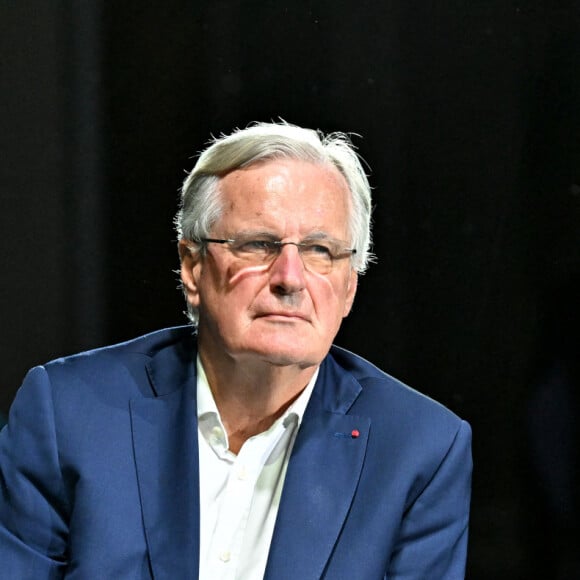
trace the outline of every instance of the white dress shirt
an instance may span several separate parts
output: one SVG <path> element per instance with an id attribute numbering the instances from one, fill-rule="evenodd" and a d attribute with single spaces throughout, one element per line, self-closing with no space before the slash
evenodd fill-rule
<path id="1" fill-rule="evenodd" d="M 258 580 L 263 578 L 287 467 L 294 441 L 318 374 L 318 369 L 305 389 L 296 400 L 268 430 L 250 438 L 244 443 L 237 456 L 229 450 L 228 438 L 199 357 L 197 363 L 197 388 L 200 482 L 200 580 Z"/>

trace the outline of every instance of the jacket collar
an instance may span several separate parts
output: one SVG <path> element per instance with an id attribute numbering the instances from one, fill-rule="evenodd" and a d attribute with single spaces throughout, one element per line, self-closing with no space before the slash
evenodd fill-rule
<path id="1" fill-rule="evenodd" d="M 265 575 L 265 580 L 274 580 L 281 578 L 319 579 L 322 575 L 342 529 L 359 481 L 364 461 L 370 427 L 370 419 L 347 414 L 349 410 L 361 391 L 361 386 L 350 374 L 345 372 L 330 356 L 323 362 L 318 380 L 296 439 L 287 472 Z"/>
<path id="2" fill-rule="evenodd" d="M 199 492 L 196 400 L 195 346 L 189 338 L 158 352 L 146 367 L 155 398 L 144 398 L 131 401 L 131 415 L 134 451 L 143 519 L 152 575 L 155 580 L 173 580 L 177 578 L 196 578 L 198 574 L 199 550 Z"/>

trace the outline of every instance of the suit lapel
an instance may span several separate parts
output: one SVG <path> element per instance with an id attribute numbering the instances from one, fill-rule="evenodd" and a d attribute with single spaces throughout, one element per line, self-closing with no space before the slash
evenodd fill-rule
<path id="1" fill-rule="evenodd" d="M 177 578 L 197 578 L 199 562 L 199 498 L 197 420 L 195 398 L 195 352 L 180 353 L 178 349 L 169 349 L 158 354 L 147 368 L 157 398 L 138 399 L 131 402 L 131 414 L 134 450 L 144 525 L 150 557 L 151 570 L 155 580 L 173 580 Z"/>
<path id="2" fill-rule="evenodd" d="M 271 580 L 282 578 L 320 579 L 339 536 L 356 490 L 364 461 L 370 426 L 370 418 L 345 415 L 360 391 L 360 386 L 350 375 L 343 373 L 333 361 L 329 357 L 323 365 L 297 437 L 289 464 L 271 546 L 265 578 Z"/>

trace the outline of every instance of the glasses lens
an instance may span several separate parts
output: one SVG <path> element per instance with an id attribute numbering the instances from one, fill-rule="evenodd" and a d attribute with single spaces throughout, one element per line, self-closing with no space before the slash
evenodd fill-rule
<path id="1" fill-rule="evenodd" d="M 329 247 L 324 244 L 316 243 L 318 244 L 305 244 L 298 247 L 304 264 L 306 268 L 317 273 L 326 274 L 330 272 L 333 264 L 332 251 Z"/>
<path id="2" fill-rule="evenodd" d="M 260 260 L 267 258 L 267 257 L 272 254 L 277 250 L 272 248 L 272 243 L 265 240 L 257 240 L 240 238 L 231 244 L 231 249 L 235 254 L 247 259 Z"/>

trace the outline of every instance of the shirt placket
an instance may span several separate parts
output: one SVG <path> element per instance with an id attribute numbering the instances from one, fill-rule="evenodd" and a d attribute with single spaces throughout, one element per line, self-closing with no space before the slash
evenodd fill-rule
<path id="1" fill-rule="evenodd" d="M 230 468 L 226 487 L 211 547 L 211 551 L 215 574 L 212 579 L 232 580 L 236 579 L 236 573 L 252 503 L 256 484 L 264 465 L 276 444 L 284 432 L 284 425 L 280 421 L 272 432 L 258 435 L 247 440 L 234 460 Z"/>

